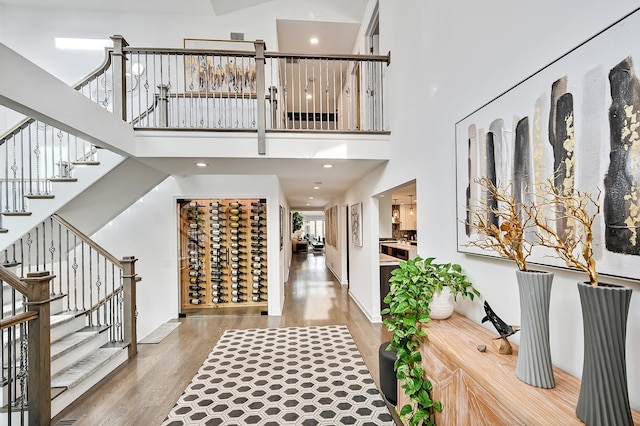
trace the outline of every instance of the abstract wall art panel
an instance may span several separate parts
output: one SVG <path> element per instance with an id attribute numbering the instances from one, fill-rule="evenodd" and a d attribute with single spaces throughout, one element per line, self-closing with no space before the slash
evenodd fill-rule
<path id="1" fill-rule="evenodd" d="M 456 123 L 458 251 L 493 256 L 494 252 L 485 251 L 467 243 L 479 237 L 468 223 L 478 205 L 490 205 L 494 202 L 476 181 L 484 177 L 500 188 L 509 187 L 516 201 L 522 203 L 536 203 L 536 185 L 551 180 L 560 191 L 577 189 L 599 195 L 601 210 L 595 225 L 595 254 L 600 274 L 636 279 L 640 278 L 640 150 L 640 15 L 639 9 L 599 33 Z M 564 266 L 563 262 L 551 256 L 546 248 L 536 247 L 528 262 L 554 266 Z M 557 219 L 555 223 L 559 234 L 572 225 Z M 487 222 L 499 225 L 498 218 L 488 215 Z"/>

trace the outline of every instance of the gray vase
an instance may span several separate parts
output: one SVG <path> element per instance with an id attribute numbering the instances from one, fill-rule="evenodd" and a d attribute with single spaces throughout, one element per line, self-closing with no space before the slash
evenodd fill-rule
<path id="1" fill-rule="evenodd" d="M 549 305 L 552 282 L 554 277 L 553 273 L 533 271 L 517 271 L 516 273 L 519 289 L 521 316 L 521 332 L 519 350 L 515 374 L 518 379 L 530 385 L 546 389 L 555 387 L 549 340 Z"/>
<path id="2" fill-rule="evenodd" d="M 620 426 L 633 425 L 628 395 L 626 364 L 626 336 L 627 320 L 632 290 L 626 287 L 602 284 L 594 287 L 588 283 L 577 283 L 581 302 L 584 327 L 584 357 L 581 387 L 576 412 L 577 417 L 588 426 L 613 425 Z"/>

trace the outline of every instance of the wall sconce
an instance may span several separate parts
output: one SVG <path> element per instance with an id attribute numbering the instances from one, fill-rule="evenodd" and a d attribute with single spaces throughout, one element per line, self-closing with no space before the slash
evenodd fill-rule
<path id="1" fill-rule="evenodd" d="M 394 223 L 398 223 L 397 222 L 399 218 L 399 211 L 397 208 L 397 199 L 394 199 L 394 205 L 392 211 L 392 218 Z"/>
<path id="2" fill-rule="evenodd" d="M 413 215 L 414 211 L 413 213 L 413 195 L 409 196 L 411 197 L 411 204 L 409 214 L 412 215 Z"/>

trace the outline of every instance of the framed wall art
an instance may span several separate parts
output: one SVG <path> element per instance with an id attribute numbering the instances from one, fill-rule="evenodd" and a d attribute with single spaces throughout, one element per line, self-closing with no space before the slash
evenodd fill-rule
<path id="1" fill-rule="evenodd" d="M 362 212 L 363 208 L 362 203 L 358 203 L 350 206 L 350 222 L 351 240 L 354 245 L 362 247 L 362 237 L 363 233 L 362 226 Z"/>
<path id="2" fill-rule="evenodd" d="M 479 238 L 467 224 L 477 206 L 488 201 L 489 196 L 476 181 L 484 176 L 500 188 L 511 188 L 517 203 L 534 203 L 542 195 L 537 193 L 540 183 L 550 181 L 562 192 L 577 189 L 598 195 L 601 208 L 594 227 L 595 256 L 600 274 L 636 279 L 640 278 L 640 182 L 640 42 L 640 13 L 639 9 L 605 29 L 458 122 L 455 126 L 457 186 L 458 251 L 486 255 L 495 254 L 468 244 L 472 239 Z M 564 267 L 563 262 L 550 256 L 547 248 L 535 247 L 529 262 Z"/>

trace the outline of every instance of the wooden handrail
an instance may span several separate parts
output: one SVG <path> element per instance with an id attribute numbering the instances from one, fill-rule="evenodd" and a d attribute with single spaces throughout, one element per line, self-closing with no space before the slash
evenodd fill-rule
<path id="1" fill-rule="evenodd" d="M 111 254 L 105 249 L 92 240 L 85 234 L 58 215 L 53 213 L 52 217 L 61 224 L 67 228 L 75 234 L 84 242 L 97 251 L 104 257 L 110 261 L 120 269 L 122 269 L 122 265 L 121 261 Z"/>
<path id="2" fill-rule="evenodd" d="M 95 311 L 105 303 L 114 297 L 119 293 L 123 291 L 123 287 L 119 287 L 114 291 L 97 302 L 91 307 L 87 313 L 91 313 Z"/>
<path id="3" fill-rule="evenodd" d="M 13 273 L 5 267 L 0 265 L 0 280 L 8 284 L 22 294 L 27 296 L 29 292 L 27 285 L 21 280 Z"/>
<path id="4" fill-rule="evenodd" d="M 357 61 L 382 62 L 390 63 L 390 53 L 386 55 L 355 55 L 333 54 L 324 54 L 320 55 L 308 54 L 297 54 L 274 52 L 265 52 L 265 58 L 282 58 L 305 59 L 335 59 Z"/>
<path id="5" fill-rule="evenodd" d="M 37 311 L 28 311 L 19 313 L 10 317 L 0 320 L 0 330 L 3 330 L 7 328 L 36 319 L 39 315 Z"/>

